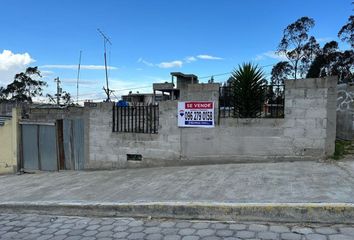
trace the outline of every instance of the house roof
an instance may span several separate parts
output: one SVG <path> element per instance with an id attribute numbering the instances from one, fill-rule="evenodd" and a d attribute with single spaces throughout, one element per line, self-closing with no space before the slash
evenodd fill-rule
<path id="1" fill-rule="evenodd" d="M 187 78 L 192 78 L 196 79 L 199 77 L 193 74 L 186 74 L 179 72 L 172 72 L 170 73 L 172 77 L 173 76 Z"/>

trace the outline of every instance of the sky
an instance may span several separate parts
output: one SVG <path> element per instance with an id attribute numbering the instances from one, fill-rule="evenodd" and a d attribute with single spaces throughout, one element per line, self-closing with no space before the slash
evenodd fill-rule
<path id="1" fill-rule="evenodd" d="M 223 82 L 228 79 L 229 74 L 219 75 L 231 71 L 240 64 L 249 61 L 264 67 L 264 71 L 269 77 L 272 65 L 283 59 L 275 53 L 285 27 L 304 15 L 315 19 L 316 25 L 310 32 L 321 44 L 333 40 L 339 41 L 337 33 L 353 12 L 352 0 L 195 0 L 76 0 L 60 0 L 55 1 L 41 0 L 1 0 L 0 29 L 0 87 L 12 82 L 15 74 L 24 70 L 29 66 L 37 66 L 42 73 L 42 79 L 48 83 L 45 93 L 55 94 L 56 88 L 55 78 L 59 76 L 63 90 L 69 92 L 76 101 L 77 94 L 76 86 L 80 51 L 82 51 L 79 91 L 79 101 L 90 99 L 98 101 L 106 97 L 102 89 L 105 84 L 105 77 L 103 51 L 103 38 L 97 30 L 99 28 L 110 40 L 112 45 L 107 44 L 107 60 L 109 67 L 109 88 L 115 90 L 113 100 L 130 91 L 151 92 L 153 82 L 171 81 L 170 72 L 193 73 L 200 77 L 200 82 L 207 82 L 213 74 L 215 82 Z M 344 43 L 339 43 L 342 50 L 349 47 Z"/>

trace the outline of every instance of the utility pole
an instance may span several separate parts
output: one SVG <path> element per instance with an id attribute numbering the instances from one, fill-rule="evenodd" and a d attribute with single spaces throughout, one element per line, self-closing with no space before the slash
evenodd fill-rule
<path id="1" fill-rule="evenodd" d="M 81 59 L 82 52 L 80 49 L 79 62 L 78 66 L 77 81 L 77 105 L 79 101 L 79 81 L 80 75 Z"/>
<path id="2" fill-rule="evenodd" d="M 60 103 L 60 99 L 62 91 L 62 87 L 61 89 L 60 86 L 61 80 L 60 82 L 59 77 L 55 78 L 54 80 L 57 84 L 57 93 L 55 95 L 57 98 L 57 104 L 59 107 Z"/>
<path id="3" fill-rule="evenodd" d="M 108 42 L 111 46 L 112 44 L 109 38 L 99 29 L 97 29 L 99 33 L 100 33 L 103 38 L 104 44 L 104 60 L 105 66 L 106 84 L 106 89 L 104 86 L 103 89 L 107 95 L 106 102 L 110 102 L 110 95 L 112 92 L 113 91 L 109 89 L 108 77 L 107 64 L 106 49 L 106 45 Z"/>

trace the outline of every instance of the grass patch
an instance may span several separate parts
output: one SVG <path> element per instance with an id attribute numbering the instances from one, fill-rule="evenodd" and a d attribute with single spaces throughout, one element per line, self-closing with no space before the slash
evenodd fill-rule
<path id="1" fill-rule="evenodd" d="M 351 141 L 340 140 L 336 140 L 335 143 L 335 151 L 331 159 L 338 160 L 342 158 L 347 154 L 349 150 L 353 150 L 353 147 Z"/>

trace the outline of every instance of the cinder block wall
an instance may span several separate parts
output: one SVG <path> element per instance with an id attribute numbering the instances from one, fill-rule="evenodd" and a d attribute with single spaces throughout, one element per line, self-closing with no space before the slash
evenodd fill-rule
<path id="1" fill-rule="evenodd" d="M 95 107 L 86 107 L 88 114 L 88 157 L 85 168 L 118 168 L 148 166 L 160 166 L 216 163 L 262 161 L 306 160 L 320 159 L 333 154 L 336 128 L 336 78 L 329 77 L 314 79 L 290 80 L 285 82 L 286 91 L 285 104 L 285 119 L 243 119 L 221 118 L 214 128 L 207 129 L 197 128 L 177 128 L 177 101 L 171 101 L 161 102 L 159 110 L 160 115 L 159 134 L 116 133 L 112 133 L 112 104 L 106 103 L 99 104 Z M 217 114 L 218 106 L 219 84 L 197 84 L 188 86 L 184 93 L 181 93 L 181 101 L 194 100 L 207 100 L 215 101 L 215 113 Z M 144 159 L 140 162 L 127 161 L 127 154 L 141 154 Z"/>
<path id="2" fill-rule="evenodd" d="M 83 107 L 71 106 L 67 106 L 69 107 L 61 108 L 47 108 L 41 107 L 43 108 L 33 107 L 29 108 L 28 113 L 28 120 L 34 121 L 45 122 L 52 122 L 61 119 L 67 119 L 82 118 L 84 114 L 84 109 Z"/>
<path id="3" fill-rule="evenodd" d="M 165 101 L 160 104 L 159 109 L 160 116 L 158 134 L 120 133 L 112 132 L 112 103 L 100 103 L 95 107 L 86 107 L 88 110 L 88 140 L 88 154 L 89 158 L 85 167 L 89 169 L 104 169 L 147 166 L 152 166 L 173 165 L 175 161 L 180 159 L 180 129 L 177 128 L 177 101 Z M 144 157 L 142 162 L 127 161 L 127 154 L 140 154 Z"/>
<path id="4" fill-rule="evenodd" d="M 319 78 L 296 80 L 287 80 L 285 83 L 286 92 L 285 93 L 285 114 L 284 137 L 292 142 L 293 152 L 296 156 L 323 157 L 333 155 L 334 151 L 336 132 L 336 106 L 337 92 L 336 87 L 337 81 L 337 77 L 329 77 L 325 78 Z"/>
<path id="5" fill-rule="evenodd" d="M 342 84 L 337 86 L 337 95 L 338 93 L 337 100 L 337 128 L 336 134 L 337 138 L 347 140 L 354 140 L 354 85 Z"/>

